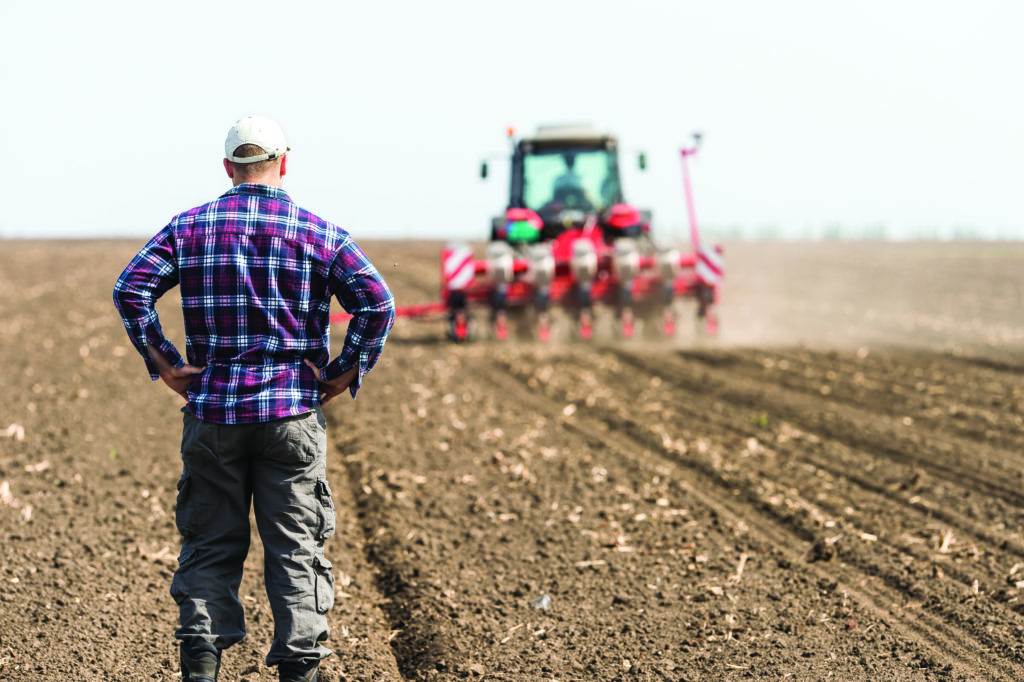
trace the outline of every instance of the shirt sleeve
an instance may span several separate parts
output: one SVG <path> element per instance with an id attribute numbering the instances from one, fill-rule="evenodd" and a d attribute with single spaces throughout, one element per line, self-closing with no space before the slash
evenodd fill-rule
<path id="1" fill-rule="evenodd" d="M 346 312 L 352 315 L 341 354 L 327 365 L 322 374 L 323 380 L 330 380 L 354 367 L 359 367 L 356 376 L 350 387 L 350 393 L 354 398 L 366 373 L 370 371 L 378 360 L 395 319 L 395 307 L 393 297 L 383 278 L 364 252 L 347 236 L 335 256 L 330 271 L 330 279 L 334 294 Z"/>
<path id="2" fill-rule="evenodd" d="M 152 381 L 159 378 L 159 371 L 149 352 L 149 345 L 155 346 L 174 367 L 185 364 L 176 347 L 164 336 L 154 302 L 168 290 L 178 284 L 178 269 L 171 225 L 156 234 L 130 261 L 115 283 L 113 291 L 113 300 L 132 343 L 144 359 Z"/>

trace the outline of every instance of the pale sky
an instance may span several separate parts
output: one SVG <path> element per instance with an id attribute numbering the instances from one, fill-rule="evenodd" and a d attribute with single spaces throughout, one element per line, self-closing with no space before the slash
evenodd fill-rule
<path id="1" fill-rule="evenodd" d="M 507 167 L 500 163 L 486 184 L 476 175 L 480 157 L 506 151 L 505 126 L 529 133 L 538 123 L 587 121 L 619 135 L 622 150 L 647 150 L 650 171 L 639 175 L 631 156 L 623 161 L 626 198 L 652 211 L 663 236 L 684 225 L 677 149 L 694 129 L 704 130 L 707 141 L 694 167 L 699 217 L 706 225 L 806 235 L 833 223 L 856 228 L 884 225 L 895 236 L 972 227 L 985 235 L 1024 237 L 1024 39 L 1024 3 L 1011 0 L 829 2 L 824 0 L 703 2 L 574 0 L 386 2 L 59 2 L 0 0 L 0 187 L 5 188 L 0 235 L 149 236 L 178 212 L 213 198 L 230 186 L 221 168 L 224 134 L 236 118 L 254 111 L 279 120 L 293 145 L 285 187 L 299 204 L 350 229 L 358 237 L 482 238 L 506 201 Z"/>

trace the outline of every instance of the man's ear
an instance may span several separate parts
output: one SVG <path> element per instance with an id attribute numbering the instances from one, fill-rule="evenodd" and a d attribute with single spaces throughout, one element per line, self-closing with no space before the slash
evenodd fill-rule
<path id="1" fill-rule="evenodd" d="M 283 177 L 286 175 L 286 168 L 287 160 L 288 156 L 286 155 L 281 158 L 280 171 L 280 176 Z"/>
<path id="2" fill-rule="evenodd" d="M 226 173 L 229 178 L 232 179 L 234 178 L 234 168 L 230 161 L 226 157 L 223 160 L 223 165 Z"/>

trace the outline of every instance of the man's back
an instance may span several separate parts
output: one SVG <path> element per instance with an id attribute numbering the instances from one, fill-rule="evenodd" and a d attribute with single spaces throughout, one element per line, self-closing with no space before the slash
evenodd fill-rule
<path id="1" fill-rule="evenodd" d="M 239 184 L 216 200 L 177 215 L 132 261 L 115 285 L 115 297 L 127 322 L 134 308 L 138 309 L 136 320 L 145 326 L 146 305 L 176 283 L 180 285 L 189 363 L 207 368 L 188 388 L 189 407 L 198 420 L 222 423 L 264 422 L 310 411 L 319 404 L 318 380 L 304 358 L 323 368 L 328 365 L 330 298 L 336 295 L 347 311 L 356 313 L 342 355 L 326 369 L 328 377 L 358 364 L 360 376 L 374 364 L 393 318 L 391 295 L 371 263 L 342 229 L 295 205 L 282 189 L 258 184 Z"/>

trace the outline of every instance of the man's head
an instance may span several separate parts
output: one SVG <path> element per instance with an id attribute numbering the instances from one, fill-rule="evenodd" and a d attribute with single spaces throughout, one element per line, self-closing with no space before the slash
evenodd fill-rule
<path id="1" fill-rule="evenodd" d="M 226 173 L 235 186 L 244 183 L 253 183 L 280 186 L 286 171 L 286 153 L 290 151 L 283 132 L 278 124 L 269 118 L 250 114 L 236 122 L 229 131 L 225 143 L 225 157 L 223 162 Z"/>

